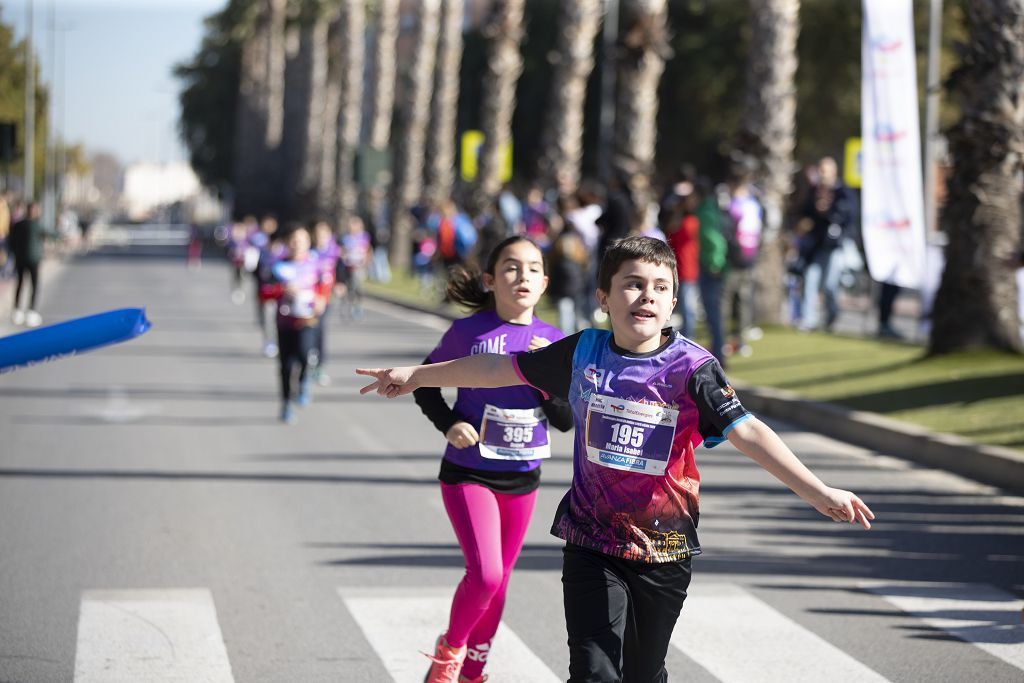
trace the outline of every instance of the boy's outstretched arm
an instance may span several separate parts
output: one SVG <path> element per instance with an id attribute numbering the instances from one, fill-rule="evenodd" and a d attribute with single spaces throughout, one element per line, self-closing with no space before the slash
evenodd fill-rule
<path id="1" fill-rule="evenodd" d="M 851 492 L 827 486 L 802 463 L 773 430 L 754 416 L 736 425 L 727 435 L 730 443 L 791 489 L 795 493 L 822 514 L 838 522 L 860 523 L 865 529 L 870 529 L 874 514 L 856 495 Z"/>
<path id="2" fill-rule="evenodd" d="M 375 391 L 381 395 L 391 398 L 410 393 L 418 387 L 448 387 L 491 388 L 523 384 L 524 382 L 515 370 L 510 356 L 498 354 L 481 354 L 427 365 L 390 368 L 356 369 L 356 374 L 372 377 L 376 380 L 360 389 L 360 395 Z"/>

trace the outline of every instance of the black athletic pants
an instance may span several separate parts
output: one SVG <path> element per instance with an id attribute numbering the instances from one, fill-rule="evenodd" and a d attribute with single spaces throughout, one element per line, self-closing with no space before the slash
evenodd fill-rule
<path id="1" fill-rule="evenodd" d="M 296 329 L 278 324 L 278 338 L 279 358 L 282 400 L 287 403 L 292 397 L 292 381 L 295 367 L 298 366 L 300 387 L 306 377 L 310 351 L 315 348 L 316 336 L 316 326 L 306 326 Z"/>
<path id="2" fill-rule="evenodd" d="M 563 550 L 563 596 L 570 654 L 569 683 L 650 683 L 668 681 L 664 663 L 670 638 L 684 601 L 691 576 L 690 559 L 674 562 L 654 564 L 621 559 L 568 543 Z"/>
<path id="3" fill-rule="evenodd" d="M 14 299 L 14 307 L 16 310 L 19 306 L 24 279 L 26 274 L 28 275 L 31 287 L 31 292 L 29 296 L 29 310 L 35 310 L 38 288 L 38 278 L 39 262 L 26 262 L 16 259 L 16 285 Z"/>

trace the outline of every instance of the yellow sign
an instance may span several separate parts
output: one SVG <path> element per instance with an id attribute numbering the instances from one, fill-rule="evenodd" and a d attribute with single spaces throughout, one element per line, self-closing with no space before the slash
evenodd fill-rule
<path id="1" fill-rule="evenodd" d="M 860 188 L 862 184 L 862 143 L 861 138 L 857 137 L 847 139 L 844 152 L 843 178 L 844 184 L 848 187 L 856 189 Z"/>
<path id="2" fill-rule="evenodd" d="M 461 176 L 464 181 L 471 182 L 477 179 L 480 149 L 485 139 L 484 132 L 477 130 L 469 130 L 462 134 L 461 143 L 461 161 L 460 168 Z M 511 140 L 502 146 L 499 178 L 501 182 L 508 182 L 512 177 L 513 172 L 512 163 L 512 144 Z"/>

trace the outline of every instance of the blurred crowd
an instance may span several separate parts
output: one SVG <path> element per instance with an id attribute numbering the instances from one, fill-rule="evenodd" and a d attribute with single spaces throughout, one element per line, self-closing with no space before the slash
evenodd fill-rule
<path id="1" fill-rule="evenodd" d="M 527 235 L 545 252 L 550 280 L 547 295 L 558 316 L 559 327 L 567 334 L 603 321 L 593 296 L 599 259 L 609 242 L 633 233 L 664 239 L 674 250 L 678 262 L 680 287 L 675 322 L 685 336 L 693 336 L 698 321 L 705 323 L 710 340 L 708 348 L 722 361 L 733 354 L 748 355 L 761 332 L 754 324 L 760 313 L 755 310 L 766 213 L 749 169 L 737 162 L 728 177 L 717 183 L 685 164 L 649 205 L 641 206 L 634 191 L 634 177 L 618 172 L 604 185 L 585 181 L 573 192 L 535 185 L 505 187 L 493 205 L 475 216 L 454 201 L 413 207 L 412 256 L 409 266 L 424 291 L 441 293 L 449 269 L 487 254 L 494 243 L 514 234 Z M 839 291 L 859 286 L 879 300 L 878 335 L 898 338 L 890 321 L 897 288 L 865 284 L 863 248 L 860 236 L 857 192 L 843 185 L 835 160 L 827 157 L 802 169 L 782 226 L 786 268 L 783 319 L 800 330 L 833 329 L 839 314 Z M 371 241 L 370 278 L 387 280 L 387 215 L 365 217 Z"/>

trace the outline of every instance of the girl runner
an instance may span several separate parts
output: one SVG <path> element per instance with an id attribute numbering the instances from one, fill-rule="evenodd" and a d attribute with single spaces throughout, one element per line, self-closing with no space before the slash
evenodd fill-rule
<path id="1" fill-rule="evenodd" d="M 514 563 L 519 555 L 534 508 L 540 474 L 540 459 L 549 457 L 548 422 L 565 432 L 573 422 L 566 402 L 545 399 L 535 388 L 522 386 L 497 389 L 459 389 L 454 408 L 449 407 L 438 388 L 419 388 L 413 393 L 417 404 L 448 441 L 439 476 L 443 501 L 466 560 L 466 572 L 455 592 L 447 630 L 437 640 L 426 682 L 486 681 L 482 671 L 503 610 L 506 589 Z M 474 311 L 469 317 L 455 321 L 425 362 L 434 363 L 480 353 L 512 353 L 541 348 L 564 336 L 560 330 L 534 317 L 534 309 L 547 284 L 543 257 L 536 245 L 523 236 L 514 236 L 498 244 L 488 259 L 485 272 L 479 276 L 459 266 L 453 269 L 447 290 L 450 300 Z"/>
<path id="2" fill-rule="evenodd" d="M 288 233 L 285 239 L 286 252 L 284 258 L 276 262 L 270 269 L 272 281 L 261 288 L 261 296 L 265 299 L 276 299 L 278 303 L 277 325 L 282 402 L 281 420 L 290 425 L 295 420 L 292 402 L 294 368 L 299 368 L 299 392 L 296 403 L 300 406 L 308 405 L 311 399 L 307 375 L 309 356 L 315 345 L 317 328 L 333 284 L 333 277 L 322 272 L 315 256 L 310 252 L 311 238 L 306 228 L 300 226 Z"/>

